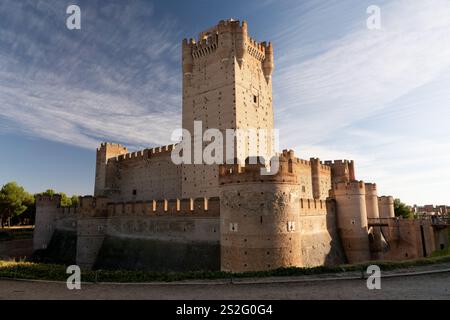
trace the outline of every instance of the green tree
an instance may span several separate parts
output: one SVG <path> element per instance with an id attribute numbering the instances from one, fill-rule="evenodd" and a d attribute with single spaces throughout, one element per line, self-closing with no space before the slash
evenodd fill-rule
<path id="1" fill-rule="evenodd" d="M 40 193 L 42 195 L 52 196 L 56 195 L 60 195 L 61 197 L 60 205 L 63 206 L 73 206 L 78 205 L 78 197 L 77 195 L 73 195 L 70 197 L 66 195 L 66 194 L 62 192 L 58 193 L 54 190 L 52 189 L 48 189 L 44 192 Z"/>
<path id="2" fill-rule="evenodd" d="M 411 207 L 407 206 L 406 204 L 402 203 L 400 199 L 395 199 L 394 202 L 394 207 L 395 215 L 396 217 L 411 218 L 412 216 L 412 212 Z"/>
<path id="3" fill-rule="evenodd" d="M 71 198 L 70 198 L 64 193 L 62 192 L 60 193 L 61 199 L 60 205 L 63 206 L 71 206 L 72 204 Z"/>
<path id="4" fill-rule="evenodd" d="M 56 194 L 56 192 L 52 189 L 48 189 L 44 192 L 40 194 L 45 195 L 52 196 Z"/>
<path id="5" fill-rule="evenodd" d="M 0 191 L 0 213 L 1 227 L 3 228 L 6 221 L 13 217 L 18 216 L 27 210 L 27 206 L 30 206 L 34 204 L 34 196 L 25 191 L 23 187 L 19 186 L 16 182 L 10 182 L 5 184 Z"/>
<path id="6" fill-rule="evenodd" d="M 71 198 L 71 205 L 74 206 L 79 206 L 79 196 L 75 195 L 74 194 Z"/>

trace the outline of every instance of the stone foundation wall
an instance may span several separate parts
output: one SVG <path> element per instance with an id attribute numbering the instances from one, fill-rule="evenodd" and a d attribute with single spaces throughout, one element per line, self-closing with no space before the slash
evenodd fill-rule
<path id="1" fill-rule="evenodd" d="M 114 216 L 109 218 L 107 222 L 106 236 L 99 251 L 94 268 L 115 268 L 136 269 L 156 271 L 220 270 L 220 241 L 219 216 L 201 216 L 197 217 L 187 216 L 165 216 Z"/>
<path id="2" fill-rule="evenodd" d="M 21 258 L 28 257 L 32 255 L 33 249 L 33 239 L 14 239 L 12 240 L 6 240 L 0 241 L 0 259 Z"/>

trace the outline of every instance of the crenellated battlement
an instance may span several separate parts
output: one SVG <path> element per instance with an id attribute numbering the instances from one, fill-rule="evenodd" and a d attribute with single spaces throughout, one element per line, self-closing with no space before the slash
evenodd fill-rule
<path id="1" fill-rule="evenodd" d="M 321 163 L 328 166 L 339 165 L 346 165 L 351 164 L 355 161 L 351 160 L 344 159 L 342 160 L 330 160 L 322 161 Z"/>
<path id="2" fill-rule="evenodd" d="M 332 189 L 334 193 L 344 193 L 348 192 L 350 193 L 355 191 L 359 193 L 360 192 L 364 193 L 366 188 L 365 182 L 361 181 L 351 181 L 349 182 L 340 182 L 335 184 Z"/>
<path id="3" fill-rule="evenodd" d="M 192 39 L 188 43 L 186 38 L 182 45 L 190 48 L 192 57 L 195 59 L 197 59 L 207 55 L 213 52 L 217 49 L 218 45 L 218 36 L 217 34 L 213 34 L 203 39 L 197 43 Z"/>
<path id="4" fill-rule="evenodd" d="M 394 218 L 395 216 L 394 202 L 394 198 L 391 196 L 380 196 L 382 197 L 378 197 L 379 215 L 380 218 Z"/>
<path id="5" fill-rule="evenodd" d="M 319 159 L 315 158 L 311 158 L 310 161 L 301 159 L 296 157 L 294 150 L 286 149 L 277 155 L 279 163 L 279 169 L 274 175 L 260 175 L 261 170 L 265 170 L 266 166 L 258 162 L 258 158 L 252 161 L 248 158 L 246 160 L 245 167 L 239 164 L 221 165 L 219 169 L 220 183 L 223 184 L 227 183 L 254 182 L 276 181 L 290 183 L 295 183 L 297 175 L 305 167 L 311 168 L 312 167 L 317 168 L 323 175 L 331 172 L 332 168 L 329 166 L 321 163 Z M 271 164 L 274 160 L 272 157 Z"/>
<path id="6" fill-rule="evenodd" d="M 84 215 L 101 215 L 105 213 L 104 211 L 106 207 L 108 200 L 106 197 L 102 197 L 84 196 L 79 197 L 79 205 L 65 206 L 60 206 L 61 200 L 61 196 L 58 194 L 52 196 L 46 195 L 37 195 L 36 200 L 36 206 L 42 207 L 43 206 L 51 206 L 58 209 L 56 213 L 63 215 L 75 215 L 79 214 Z"/>
<path id="7" fill-rule="evenodd" d="M 319 158 L 311 158 L 310 161 L 309 160 L 311 166 L 316 166 L 320 171 L 327 172 L 331 172 L 331 166 L 328 165 L 321 161 L 320 160 Z"/>
<path id="8" fill-rule="evenodd" d="M 80 203 L 79 210 L 79 214 L 83 217 L 107 217 L 107 205 L 108 201 L 109 201 L 107 197 L 101 197 L 85 196 L 79 198 Z"/>
<path id="9" fill-rule="evenodd" d="M 109 216 L 203 216 L 216 217 L 220 215 L 220 201 L 218 197 L 211 198 L 166 199 L 118 203 L 109 203 L 107 206 Z"/>
<path id="10" fill-rule="evenodd" d="M 241 23 L 238 21 L 230 19 L 231 20 L 223 20 L 219 22 L 219 24 L 200 33 L 197 39 L 183 39 L 182 44 L 183 60 L 187 62 L 192 63 L 188 57 L 190 56 L 194 59 L 198 59 L 206 56 L 216 51 L 219 45 L 219 37 L 225 34 L 241 34 L 240 39 L 245 40 L 247 36 L 247 26 L 245 20 Z M 183 65 L 184 71 L 188 71 L 185 63 Z M 223 43 L 225 46 L 230 44 Z"/>
<path id="11" fill-rule="evenodd" d="M 184 216 L 188 215 L 217 217 L 220 213 L 220 202 L 219 197 L 203 198 L 164 199 L 159 199 L 144 201 L 125 202 L 115 203 L 109 202 L 108 198 L 104 197 L 99 197 L 87 196 L 79 197 L 80 206 L 70 206 L 60 207 L 59 204 L 60 199 L 59 195 L 50 197 L 46 195 L 37 197 L 39 207 L 46 203 L 54 206 L 59 209 L 58 213 L 64 215 L 77 214 L 81 217 L 103 217 L 119 215 L 131 216 L 136 215 L 153 215 L 157 216 L 162 215 L 166 216 L 171 215 L 180 215 Z"/>
<path id="12" fill-rule="evenodd" d="M 248 37 L 247 46 L 247 53 L 249 54 L 261 62 L 265 60 L 266 52 L 266 48 L 267 50 L 270 45 L 270 47 L 272 46 L 270 42 L 269 42 L 268 46 L 265 41 L 260 43 L 250 37 Z"/>
<path id="13" fill-rule="evenodd" d="M 189 40 L 185 38 L 182 42 L 183 68 L 184 75 L 192 75 L 194 61 L 207 56 L 218 51 L 221 58 L 227 60 L 234 48 L 235 55 L 240 65 L 244 58 L 245 53 L 263 63 L 263 70 L 267 80 L 270 78 L 273 70 L 273 48 L 271 43 L 257 41 L 248 35 L 247 28 L 247 22 L 230 19 L 220 21 L 217 25 L 200 33 L 197 39 L 190 38 Z M 234 41 L 231 40 L 233 37 Z"/>
<path id="14" fill-rule="evenodd" d="M 304 165 L 304 163 L 294 156 L 294 152 L 291 150 L 286 150 L 276 158 L 272 158 L 271 163 L 277 159 L 278 161 L 278 170 L 272 174 L 262 175 L 261 172 L 268 172 L 269 169 L 263 164 L 259 162 L 259 158 L 253 159 L 247 158 L 245 162 L 245 166 L 241 166 L 239 163 L 235 164 L 227 164 L 219 166 L 219 180 L 220 184 L 240 183 L 259 182 L 297 183 L 296 167 L 300 165 Z"/>
<path id="15" fill-rule="evenodd" d="M 300 203 L 300 209 L 302 212 L 305 211 L 311 212 L 312 209 L 314 213 L 315 212 L 318 211 L 326 213 L 328 202 L 332 202 L 332 200 L 325 200 L 313 199 L 305 198 L 301 198 L 298 200 Z"/>
<path id="16" fill-rule="evenodd" d="M 108 148 L 115 149 L 123 150 L 123 151 L 127 152 L 127 148 L 124 146 L 118 143 L 106 142 L 104 142 L 100 144 L 100 147 L 96 148 L 97 152 L 101 152 L 100 151 Z"/>
<path id="17" fill-rule="evenodd" d="M 63 215 L 75 215 L 79 213 L 80 209 L 80 207 L 78 206 L 72 205 L 74 206 L 62 206 L 61 208 L 61 212 L 59 212 Z"/>
<path id="18" fill-rule="evenodd" d="M 40 195 L 36 195 L 36 206 L 53 205 L 57 205 L 55 206 L 60 207 L 61 199 L 61 195 L 57 194 L 52 195 L 52 196 L 44 194 Z"/>
<path id="19" fill-rule="evenodd" d="M 361 189 L 365 189 L 365 183 L 362 181 L 353 181 L 349 182 L 344 182 L 338 183 L 334 185 L 334 190 L 344 190 Z"/>
<path id="20" fill-rule="evenodd" d="M 176 146 L 176 144 L 170 144 L 172 145 L 167 145 L 158 147 L 150 148 L 138 151 L 128 153 L 116 156 L 109 159 L 108 161 L 113 162 L 123 162 L 129 160 L 143 160 L 151 158 L 157 156 L 165 155 L 172 152 L 172 151 Z"/>
<path id="21" fill-rule="evenodd" d="M 354 161 L 352 160 L 341 160 L 329 161 L 329 160 L 321 163 L 328 166 L 331 168 L 332 176 L 332 181 L 334 184 L 342 182 L 350 182 L 356 180 L 355 176 Z"/>
<path id="22" fill-rule="evenodd" d="M 380 196 L 379 198 L 378 196 L 379 202 L 379 203 L 386 204 L 394 204 L 394 198 L 391 196 Z"/>

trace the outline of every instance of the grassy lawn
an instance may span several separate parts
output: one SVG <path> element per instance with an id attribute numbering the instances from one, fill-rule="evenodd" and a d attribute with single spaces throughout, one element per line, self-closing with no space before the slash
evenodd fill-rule
<path id="1" fill-rule="evenodd" d="M 122 270 L 102 270 L 90 271 L 86 270 L 82 272 L 82 282 L 146 282 L 163 281 L 167 282 L 174 281 L 194 279 L 223 279 L 253 277 L 288 276 L 312 275 L 350 271 L 365 271 L 370 264 L 376 264 L 384 271 L 432 264 L 444 262 L 450 262 L 450 256 L 440 256 L 416 260 L 396 262 L 376 261 L 368 263 L 353 265 L 345 265 L 332 267 L 294 268 L 285 268 L 261 272 L 229 273 L 230 272 L 213 271 L 209 272 L 205 271 L 177 273 L 167 272 L 169 273 Z M 66 273 L 66 266 L 62 265 L 25 262 L 3 261 L 0 260 L 0 277 L 5 278 L 50 280 L 66 281 L 68 276 Z"/>

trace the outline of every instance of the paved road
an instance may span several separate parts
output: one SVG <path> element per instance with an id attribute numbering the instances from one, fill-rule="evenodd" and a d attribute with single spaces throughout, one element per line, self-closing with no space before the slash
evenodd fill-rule
<path id="1" fill-rule="evenodd" d="M 0 299 L 220 299 L 355 299 L 450 299 L 450 272 L 412 276 L 389 278 L 382 279 L 381 290 L 367 290 L 366 280 L 335 280 L 293 283 L 238 284 L 167 284 L 163 285 L 147 284 L 124 285 L 108 284 L 83 284 L 81 290 L 68 290 L 64 283 L 52 283 L 0 280 Z"/>

